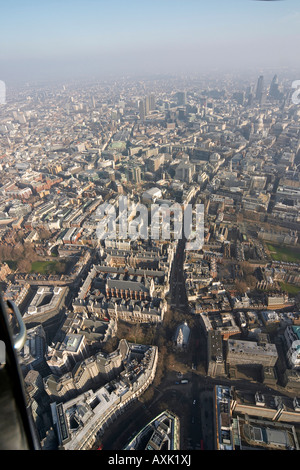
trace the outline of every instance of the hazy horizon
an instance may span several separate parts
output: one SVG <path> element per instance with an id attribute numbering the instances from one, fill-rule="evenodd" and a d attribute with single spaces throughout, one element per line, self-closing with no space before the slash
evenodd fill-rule
<path id="1" fill-rule="evenodd" d="M 274 2 L 247 0 L 197 0 L 141 0 L 109 0 L 61 0 L 30 1 L 13 0 L 1 6 L 2 26 L 1 24 L 0 79 L 6 81 L 82 78 L 121 75 L 189 74 L 215 70 L 222 71 L 273 70 L 298 68 L 297 55 L 300 42 L 300 9 L 299 0 L 286 0 Z"/>

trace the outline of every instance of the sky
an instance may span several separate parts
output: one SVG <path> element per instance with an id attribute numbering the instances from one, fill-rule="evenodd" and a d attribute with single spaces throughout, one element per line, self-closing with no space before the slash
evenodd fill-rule
<path id="1" fill-rule="evenodd" d="M 300 39 L 300 0 L 265 1 L 245 0 L 51 0 L 0 0 L 0 80 L 36 80 L 50 78 L 77 78 L 94 76 L 178 74 L 201 73 L 212 70 L 256 70 L 298 67 Z"/>

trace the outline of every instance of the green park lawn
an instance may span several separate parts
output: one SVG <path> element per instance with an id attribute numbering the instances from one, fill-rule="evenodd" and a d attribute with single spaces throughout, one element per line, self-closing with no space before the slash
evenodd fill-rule
<path id="1" fill-rule="evenodd" d="M 296 295 L 300 293 L 300 287 L 296 286 L 292 284 L 281 282 L 280 285 L 282 290 L 286 292 L 291 295 Z"/>
<path id="2" fill-rule="evenodd" d="M 293 262 L 298 263 L 296 262 L 300 262 L 300 248 L 298 247 L 293 247 L 274 245 L 268 243 L 267 246 L 271 256 L 274 261 Z"/>
<path id="3" fill-rule="evenodd" d="M 31 273 L 50 274 L 62 273 L 65 272 L 66 265 L 64 263 L 56 261 L 34 261 L 32 264 L 31 269 Z"/>

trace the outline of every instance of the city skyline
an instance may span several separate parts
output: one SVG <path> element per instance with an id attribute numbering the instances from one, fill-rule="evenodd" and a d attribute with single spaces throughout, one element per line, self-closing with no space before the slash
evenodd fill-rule
<path id="1" fill-rule="evenodd" d="M 7 102 L 0 108 L 0 287 L 4 303 L 11 308 L 24 333 L 14 342 L 20 374 L 37 438 L 33 448 L 45 450 L 125 450 L 186 450 L 188 457 L 193 450 L 299 449 L 300 305 L 300 253 L 299 232 L 300 210 L 300 112 L 290 83 L 279 74 L 267 79 L 265 74 L 241 81 L 225 75 L 205 80 L 193 77 L 138 80 L 128 79 L 46 84 L 10 87 Z M 204 243 L 194 247 L 185 232 L 186 222 L 198 234 L 198 206 Z M 10 417 L 0 440 L 0 448 L 21 445 L 4 437 L 13 435 Z M 118 230 L 118 237 L 99 237 L 99 226 L 109 231 L 111 220 Z M 12 315 L 8 318 L 14 333 L 16 326 Z M 160 218 L 151 209 L 164 208 Z M 182 227 L 186 236 L 176 236 Z"/>
<path id="2" fill-rule="evenodd" d="M 25 3 L 16 0 L 1 6 L 2 16 L 5 20 L 1 32 L 1 42 L 4 46 L 0 53 L 1 79 L 5 81 L 100 77 L 129 74 L 139 75 L 177 73 L 199 73 L 213 71 L 240 71 L 267 69 L 296 68 L 297 47 L 300 37 L 300 12 L 298 3 L 294 0 L 284 2 L 224 1 L 216 0 L 212 2 L 200 1 L 153 2 L 131 0 L 127 2 L 116 0 L 111 2 L 90 0 L 84 2 L 80 0 L 59 2 L 53 0 L 46 2 L 29 1 Z"/>

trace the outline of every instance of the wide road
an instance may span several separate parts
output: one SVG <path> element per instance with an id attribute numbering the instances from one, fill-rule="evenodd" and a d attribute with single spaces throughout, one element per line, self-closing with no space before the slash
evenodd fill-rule
<path id="1" fill-rule="evenodd" d="M 178 242 L 177 249 L 174 260 L 170 280 L 170 289 L 171 297 L 170 301 L 171 307 L 175 308 L 179 310 L 187 311 L 188 307 L 187 303 L 187 299 L 185 285 L 185 278 L 183 268 L 185 253 L 184 246 L 185 248 L 185 240 L 181 238 Z"/>

